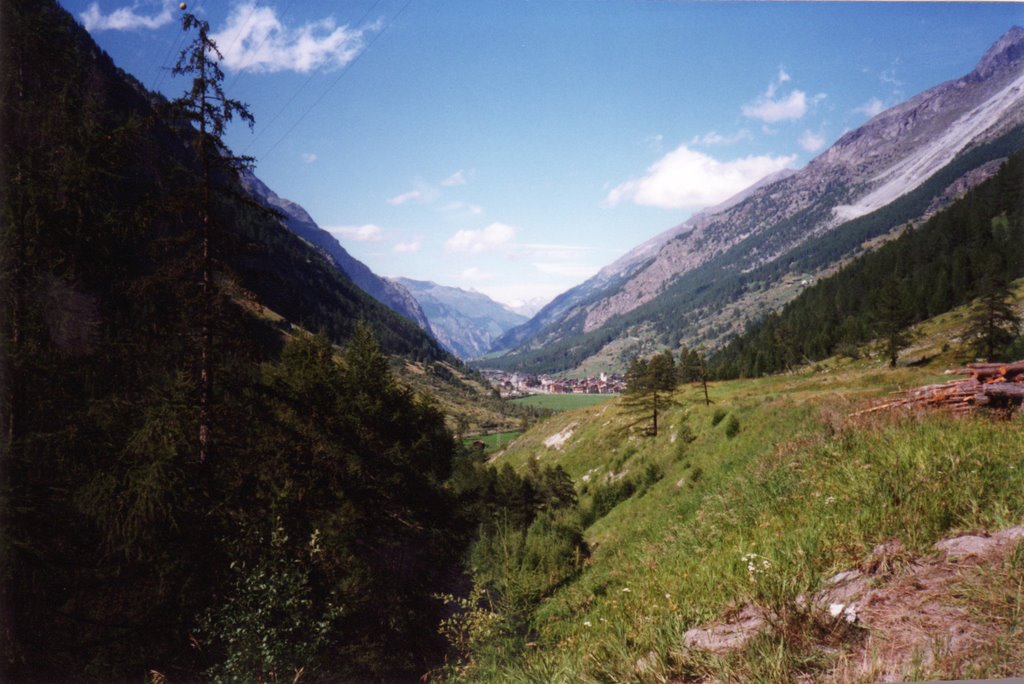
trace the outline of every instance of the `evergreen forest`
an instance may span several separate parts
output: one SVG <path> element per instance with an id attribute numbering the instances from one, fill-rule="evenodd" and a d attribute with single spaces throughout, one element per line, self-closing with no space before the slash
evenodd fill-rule
<path id="1" fill-rule="evenodd" d="M 288 231 L 279 218 L 242 192 L 237 173 L 253 161 L 233 156 L 219 141 L 229 120 L 252 121 L 246 106 L 224 93 L 206 23 L 186 12 L 182 20 L 187 44 L 175 69 L 184 95 L 169 103 L 118 69 L 71 17 L 51 0 L 3 2 L 0 266 L 0 416 L 0 514 L 2 518 L 2 678 L 6 681 L 374 681 L 415 679 L 444 661 L 447 645 L 437 627 L 448 609 L 439 594 L 463 591 L 465 559 L 482 518 L 493 519 L 503 479 L 458 446 L 438 408 L 397 380 L 390 358 L 459 365 L 427 334 L 360 291 L 326 256 Z M 541 501 L 518 480 L 521 508 L 501 529 L 525 533 L 542 509 L 549 528 L 556 510 L 572 503 L 571 485 Z"/>

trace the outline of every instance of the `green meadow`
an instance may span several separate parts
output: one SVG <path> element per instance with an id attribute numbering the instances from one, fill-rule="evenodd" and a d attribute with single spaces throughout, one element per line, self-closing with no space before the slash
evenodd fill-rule
<path id="1" fill-rule="evenodd" d="M 617 397 L 616 395 L 586 394 L 536 394 L 512 400 L 512 403 L 556 411 L 567 411 L 602 404 Z"/>
<path id="2" fill-rule="evenodd" d="M 908 559 L 927 555 L 933 542 L 958 533 L 1001 529 L 1024 521 L 1024 430 L 1019 422 L 984 415 L 952 420 L 946 413 L 852 415 L 874 401 L 910 387 L 949 379 L 941 371 L 957 365 L 949 354 L 923 366 L 888 369 L 882 359 L 831 360 L 793 374 L 712 384 L 710 407 L 697 387 L 682 386 L 676 394 L 679 405 L 662 414 L 657 437 L 627 429 L 631 421 L 616 400 L 556 414 L 519 437 L 494 463 L 525 472 L 531 462 L 564 468 L 576 486 L 590 554 L 582 571 L 541 598 L 531 616 L 525 638 L 482 629 L 455 677 L 468 681 L 514 682 L 781 681 L 829 679 L 865 639 L 865 629 L 840 626 L 800 598 L 821 591 L 828 577 L 861 564 L 877 545 L 898 539 Z M 984 578 L 995 599 L 973 603 L 979 620 L 1001 626 L 1000 637 L 977 647 L 968 660 L 919 655 L 905 675 L 930 679 L 1007 676 L 1024 668 L 1020 645 L 1024 640 L 1024 550 L 1018 563 Z M 768 616 L 768 627 L 738 651 L 717 655 L 683 646 L 686 630 L 719 620 L 749 604 Z M 921 347 L 948 337 L 932 323 L 920 331 Z"/>

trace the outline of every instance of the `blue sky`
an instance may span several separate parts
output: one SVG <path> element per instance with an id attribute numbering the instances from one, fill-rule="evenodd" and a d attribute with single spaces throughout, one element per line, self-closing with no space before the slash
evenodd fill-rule
<path id="1" fill-rule="evenodd" d="M 480 291 L 507 303 L 554 296 L 582 281 L 639 243 L 780 168 L 800 168 L 843 134 L 882 110 L 936 84 L 965 75 L 994 41 L 1014 24 L 1024 25 L 1024 3 L 717 3 L 467 0 L 361 0 L 330 2 L 303 0 L 195 0 L 188 8 L 209 22 L 223 53 L 226 91 L 249 105 L 257 125 L 232 127 L 226 140 L 233 150 L 257 157 L 257 174 L 281 196 L 300 203 L 352 253 L 381 275 L 411 277 Z M 167 73 L 182 45 L 178 3 L 162 0 L 61 0 L 119 65 L 152 89 L 177 97 L 187 84 Z"/>

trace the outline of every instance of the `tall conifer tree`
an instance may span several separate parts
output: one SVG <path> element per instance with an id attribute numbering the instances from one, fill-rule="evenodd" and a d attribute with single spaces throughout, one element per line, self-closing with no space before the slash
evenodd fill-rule
<path id="1" fill-rule="evenodd" d="M 213 273 L 217 260 L 218 237 L 213 207 L 215 194 L 227 192 L 227 186 L 220 181 L 236 179 L 239 172 L 253 163 L 252 158 L 232 155 L 222 142 L 228 123 L 236 117 L 253 127 L 254 118 L 244 103 L 227 97 L 222 86 L 224 75 L 217 62 L 224 57 L 209 34 L 209 24 L 187 11 L 182 18 L 182 32 L 196 31 L 197 35 L 181 53 L 172 74 L 192 77 L 191 89 L 172 103 L 173 116 L 197 129 L 192 138 L 196 159 L 201 168 L 196 197 L 200 212 L 199 256 L 198 267 L 202 296 L 199 314 L 199 404 L 198 457 L 202 463 L 209 454 L 214 362 L 213 357 L 214 295 Z"/>

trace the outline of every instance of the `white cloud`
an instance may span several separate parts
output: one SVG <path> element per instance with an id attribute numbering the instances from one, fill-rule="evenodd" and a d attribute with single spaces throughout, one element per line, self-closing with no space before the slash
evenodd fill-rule
<path id="1" fill-rule="evenodd" d="M 892 64 L 890 69 L 882 71 L 879 76 L 880 81 L 898 88 L 904 84 L 897 76 L 896 66 L 898 65 L 899 60 L 897 59 Z"/>
<path id="2" fill-rule="evenodd" d="M 477 282 L 488 280 L 492 278 L 493 274 L 484 271 L 476 266 L 464 269 L 460 275 L 462 279 Z"/>
<path id="3" fill-rule="evenodd" d="M 479 230 L 459 230 L 444 244 L 447 251 L 460 253 L 475 254 L 493 250 L 508 244 L 514 240 L 518 228 L 500 223 L 493 223 L 483 229 Z"/>
<path id="4" fill-rule="evenodd" d="M 422 190 L 413 190 L 387 199 L 388 203 L 397 206 L 413 201 L 425 201 L 426 195 Z"/>
<path id="5" fill-rule="evenodd" d="M 863 114 L 869 117 L 873 117 L 885 110 L 883 102 L 875 96 L 853 111 Z"/>
<path id="6" fill-rule="evenodd" d="M 594 249 L 586 246 L 539 243 L 516 243 L 510 246 L 510 255 L 514 258 L 524 258 L 553 261 L 579 260 Z"/>
<path id="7" fill-rule="evenodd" d="M 462 214 L 472 216 L 478 216 L 483 213 L 483 209 L 481 206 L 460 201 L 455 201 L 444 205 L 443 209 L 448 212 L 455 214 Z"/>
<path id="8" fill-rule="evenodd" d="M 80 13 L 79 17 L 87 31 L 150 29 L 158 29 L 174 21 L 174 10 L 176 3 L 172 0 L 163 0 L 159 13 L 147 15 L 139 13 L 141 2 L 135 2 L 130 6 L 117 9 L 105 15 L 101 11 L 98 2 L 92 2 L 84 12 Z M 156 3 L 144 3 L 148 5 L 156 5 Z"/>
<path id="9" fill-rule="evenodd" d="M 815 133 L 807 129 L 800 137 L 798 142 L 805 151 L 813 153 L 822 149 L 825 145 L 826 141 L 824 135 L 820 133 Z"/>
<path id="10" fill-rule="evenodd" d="M 752 102 L 742 105 L 741 110 L 745 116 L 763 121 L 765 123 L 775 123 L 781 121 L 800 119 L 808 112 L 808 96 L 803 90 L 793 90 L 787 95 L 783 96 L 778 92 L 781 87 L 793 78 L 780 66 L 776 79 L 768 87 L 765 93 Z M 819 94 L 810 99 L 810 104 L 816 105 L 827 96 Z"/>
<path id="11" fill-rule="evenodd" d="M 599 268 L 587 264 L 560 262 L 536 262 L 531 265 L 538 271 L 545 274 L 571 278 L 586 279 L 592 276 L 598 272 Z"/>
<path id="12" fill-rule="evenodd" d="M 346 26 L 337 26 L 333 18 L 329 17 L 294 28 L 283 24 L 272 7 L 259 5 L 254 2 L 245 2 L 234 6 L 223 29 L 211 35 L 223 55 L 222 64 L 228 69 L 239 71 L 266 72 L 293 71 L 306 74 L 318 68 L 337 69 L 349 64 L 364 47 L 363 33 L 371 29 L 357 30 Z"/>
<path id="13" fill-rule="evenodd" d="M 467 183 L 467 178 L 464 170 L 459 170 L 447 178 L 441 181 L 441 185 L 447 187 L 452 187 L 464 185 Z"/>
<path id="14" fill-rule="evenodd" d="M 807 101 L 806 94 L 802 91 L 796 89 L 783 99 L 774 99 L 774 92 L 770 92 L 751 103 L 742 105 L 742 113 L 747 117 L 758 119 L 767 123 L 774 123 L 779 121 L 800 119 L 807 113 Z"/>
<path id="15" fill-rule="evenodd" d="M 691 141 L 690 145 L 709 146 L 719 146 L 730 145 L 753 139 L 753 134 L 747 129 L 741 129 L 735 133 L 726 135 L 721 134 L 715 131 L 712 131 L 700 136 L 695 136 Z"/>
<path id="16" fill-rule="evenodd" d="M 419 238 L 414 240 L 401 242 L 396 243 L 392 249 L 397 253 L 414 253 L 419 252 L 422 247 L 422 242 Z"/>
<path id="17" fill-rule="evenodd" d="M 795 161 L 795 155 L 778 157 L 754 156 L 723 162 L 682 145 L 648 168 L 646 175 L 621 184 L 610 191 L 605 200 L 606 206 L 614 206 L 624 201 L 631 201 L 639 205 L 676 209 L 710 206 L 723 201 L 769 174 L 787 167 Z"/>
<path id="18" fill-rule="evenodd" d="M 305 164 L 310 164 L 316 161 L 318 157 L 315 153 L 308 153 L 301 153 L 301 158 Z"/>
<path id="19" fill-rule="evenodd" d="M 326 230 L 333 234 L 342 236 L 357 242 L 377 242 L 383 239 L 383 231 L 379 226 L 372 224 L 368 224 L 360 226 L 347 226 L 327 227 Z"/>

